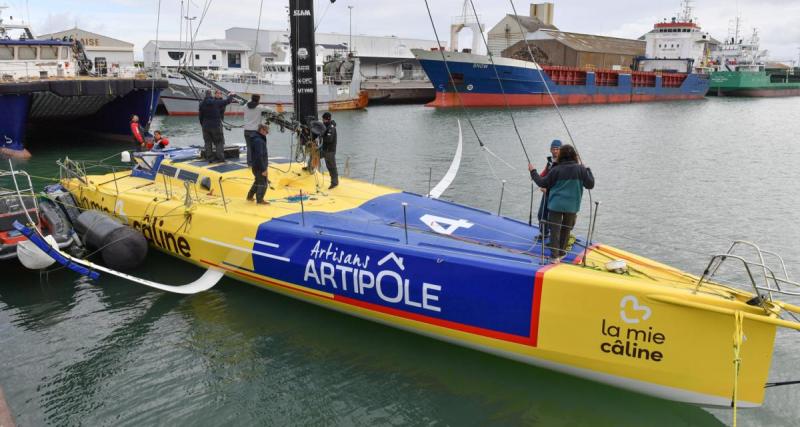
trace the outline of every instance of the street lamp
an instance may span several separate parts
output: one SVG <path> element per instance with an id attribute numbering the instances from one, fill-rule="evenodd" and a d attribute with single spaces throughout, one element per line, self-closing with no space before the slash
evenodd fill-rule
<path id="1" fill-rule="evenodd" d="M 195 16 L 190 18 L 188 15 L 183 17 L 188 21 L 189 31 L 189 36 L 188 38 L 190 42 L 190 49 L 189 54 L 191 57 L 191 65 L 193 69 L 194 67 L 193 41 L 192 22 L 192 21 L 196 19 L 197 17 Z"/>
<path id="2" fill-rule="evenodd" d="M 355 6 L 350 5 L 348 6 L 347 6 L 349 10 L 349 43 L 348 47 L 350 52 L 351 55 L 353 50 L 352 45 L 352 10 Z"/>

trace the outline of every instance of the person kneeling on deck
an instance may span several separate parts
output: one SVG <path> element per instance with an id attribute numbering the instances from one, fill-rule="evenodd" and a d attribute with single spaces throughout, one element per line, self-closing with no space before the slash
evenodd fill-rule
<path id="1" fill-rule="evenodd" d="M 322 144 L 321 152 L 331 179 L 331 183 L 329 189 L 333 189 L 338 186 L 338 172 L 335 158 L 337 142 L 337 135 L 336 122 L 332 120 L 331 112 L 325 112 L 322 116 L 325 129 L 321 136 Z"/>
<path id="2" fill-rule="evenodd" d="M 588 189 L 594 188 L 595 181 L 590 169 L 579 163 L 576 150 L 570 145 L 562 145 L 560 149 L 556 165 L 543 177 L 537 173 L 535 166 L 529 163 L 528 167 L 531 177 L 538 186 L 547 190 L 548 216 L 551 237 L 550 244 L 552 258 L 559 259 L 565 256 L 570 233 L 574 225 L 579 211 L 584 187 Z"/>
<path id="3" fill-rule="evenodd" d="M 252 152 L 250 155 L 251 166 L 254 177 L 254 182 L 247 194 L 247 200 L 252 201 L 255 195 L 256 204 L 270 204 L 264 200 L 267 188 L 268 166 L 268 153 L 266 136 L 269 132 L 269 127 L 264 124 L 260 124 L 257 129 L 257 133 L 251 137 L 251 144 Z"/>
<path id="4" fill-rule="evenodd" d="M 130 129 L 134 142 L 137 146 L 137 151 L 145 151 L 149 149 L 148 144 L 152 145 L 152 140 L 153 136 L 140 124 L 138 115 L 131 115 Z"/>
<path id="5" fill-rule="evenodd" d="M 153 143 L 148 144 L 148 149 L 152 149 L 158 151 L 165 149 L 169 145 L 169 140 L 165 137 L 163 137 L 160 131 L 154 131 Z"/>

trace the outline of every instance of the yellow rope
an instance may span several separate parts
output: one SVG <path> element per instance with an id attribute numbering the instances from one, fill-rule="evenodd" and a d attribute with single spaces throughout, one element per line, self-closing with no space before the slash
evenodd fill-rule
<path id="1" fill-rule="evenodd" d="M 744 335 L 743 330 L 743 321 L 744 317 L 742 311 L 736 311 L 734 316 L 735 322 L 735 328 L 733 336 L 734 360 L 734 372 L 733 395 L 732 407 L 733 409 L 733 426 L 736 427 L 737 423 L 737 411 L 738 389 L 738 378 L 741 361 L 740 353 Z"/>

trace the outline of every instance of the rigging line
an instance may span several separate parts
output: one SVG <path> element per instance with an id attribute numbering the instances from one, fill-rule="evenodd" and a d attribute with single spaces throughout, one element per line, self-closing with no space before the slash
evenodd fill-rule
<path id="1" fill-rule="evenodd" d="M 155 82 L 156 78 L 155 69 L 151 76 L 152 81 L 151 88 L 151 94 L 150 101 L 148 105 L 148 115 L 149 115 L 146 128 L 149 129 L 151 123 L 154 115 L 154 109 L 153 105 L 155 101 Z M 161 0 L 158 0 L 157 13 L 156 33 L 155 40 L 155 50 L 156 58 L 158 58 L 159 52 L 159 34 L 160 22 Z M 158 60 L 153 62 L 158 63 Z M 159 67 L 160 70 L 160 64 Z"/>
<path id="2" fill-rule="evenodd" d="M 505 107 L 509 113 L 512 124 L 521 146 L 524 154 L 528 163 L 531 163 L 530 158 L 526 149 L 514 117 L 509 105 L 507 95 L 504 89 L 502 81 L 500 77 L 486 38 L 483 33 L 482 28 L 473 0 L 469 0 L 481 37 L 487 50 L 487 55 L 492 65 L 494 72 L 496 78 L 502 94 L 505 105 Z"/>
<path id="3" fill-rule="evenodd" d="M 554 97 L 548 85 L 546 84 L 541 66 L 537 62 L 533 54 L 522 26 L 515 6 L 513 0 L 508 0 L 511 5 L 515 20 L 519 29 L 521 37 L 524 42 L 532 62 L 536 65 L 540 78 L 545 88 L 562 123 L 573 147 L 578 151 L 575 141 L 572 134 Z"/>
<path id="4" fill-rule="evenodd" d="M 317 22 L 314 27 L 314 31 L 316 31 L 319 26 L 323 21 L 328 11 L 333 3 L 333 2 L 329 3 L 328 4 L 322 15 Z"/>
<path id="5" fill-rule="evenodd" d="M 470 118 L 462 101 L 460 92 L 458 90 L 454 80 L 448 63 L 446 59 L 445 52 L 440 40 L 432 15 L 429 5 L 428 0 L 424 0 L 429 17 L 436 40 L 439 51 L 441 54 L 443 62 L 454 91 L 459 101 L 459 103 L 468 122 L 472 130 L 475 135 L 480 146 L 484 147 L 485 145 L 478 134 Z"/>

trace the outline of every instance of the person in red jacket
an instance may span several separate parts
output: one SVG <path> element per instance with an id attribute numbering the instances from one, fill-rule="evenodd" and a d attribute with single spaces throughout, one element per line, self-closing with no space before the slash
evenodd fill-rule
<path id="1" fill-rule="evenodd" d="M 137 151 L 144 151 L 151 148 L 147 146 L 148 142 L 152 145 L 152 135 L 143 127 L 141 125 L 139 121 L 139 117 L 136 115 L 132 115 L 130 124 L 130 128 L 134 143 L 137 145 Z"/>
<path id="2" fill-rule="evenodd" d="M 160 131 L 154 131 L 154 135 L 153 142 L 148 145 L 148 149 L 152 149 L 158 151 L 165 149 L 169 144 L 169 140 L 165 137 L 163 137 Z"/>

